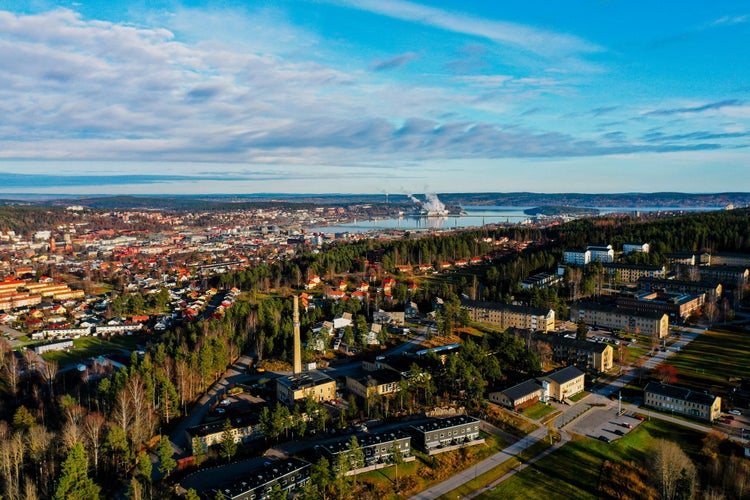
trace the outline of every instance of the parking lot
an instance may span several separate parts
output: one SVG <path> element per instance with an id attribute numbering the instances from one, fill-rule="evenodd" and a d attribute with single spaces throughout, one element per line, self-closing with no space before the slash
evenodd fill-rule
<path id="1" fill-rule="evenodd" d="M 640 424 L 641 420 L 630 413 L 617 416 L 617 404 L 605 407 L 601 407 L 595 406 L 576 419 L 565 428 L 567 431 L 585 436 L 593 439 L 597 439 L 608 442 L 618 439 L 625 435 Z"/>

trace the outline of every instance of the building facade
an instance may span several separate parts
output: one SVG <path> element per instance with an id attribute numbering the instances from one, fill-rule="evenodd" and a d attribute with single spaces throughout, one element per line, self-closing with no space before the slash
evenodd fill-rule
<path id="1" fill-rule="evenodd" d="M 409 431 L 414 439 L 414 446 L 431 455 L 437 453 L 442 449 L 463 444 L 478 444 L 484 440 L 480 438 L 479 427 L 479 420 L 466 414 L 442 419 L 434 419 L 425 423 L 409 427 Z"/>
<path id="2" fill-rule="evenodd" d="M 385 369 L 381 369 L 366 374 L 360 377 L 346 377 L 346 387 L 352 393 L 364 399 L 381 395 L 392 394 L 398 391 L 400 386 L 401 375 L 391 370 Z"/>
<path id="3" fill-rule="evenodd" d="M 590 245 L 587 247 L 587 251 L 590 252 L 590 258 L 592 262 L 610 263 L 614 261 L 614 251 L 611 245 Z"/>
<path id="4" fill-rule="evenodd" d="M 720 417 L 721 403 L 721 398 L 706 392 L 694 391 L 690 389 L 651 381 L 644 387 L 644 403 L 648 406 L 664 412 L 673 412 L 703 421 L 712 422 Z"/>
<path id="5" fill-rule="evenodd" d="M 654 338 L 665 338 L 669 333 L 669 316 L 663 312 L 643 311 L 623 309 L 615 305 L 599 304 L 591 302 L 576 302 L 570 306 L 570 317 L 573 322 L 581 322 L 594 327 L 602 327 L 614 330 L 619 330 L 635 334 L 639 333 Z"/>
<path id="6" fill-rule="evenodd" d="M 663 278 L 666 274 L 666 267 L 661 266 L 634 265 L 615 263 L 603 263 L 604 272 L 609 278 L 610 283 L 621 284 L 633 284 L 642 278 Z"/>
<path id="7" fill-rule="evenodd" d="M 580 266 L 585 266 L 591 262 L 591 252 L 588 250 L 565 250 L 564 252 L 563 259 L 566 264 L 570 264 Z"/>
<path id="8" fill-rule="evenodd" d="M 282 490 L 288 494 L 303 487 L 310 479 L 310 463 L 294 458 L 286 458 L 282 460 L 269 462 L 265 465 L 243 475 L 235 481 L 226 484 L 209 492 L 204 493 L 204 498 L 218 498 L 220 493 L 222 498 L 229 500 L 266 500 L 270 499 L 274 487 L 278 484 Z"/>
<path id="9" fill-rule="evenodd" d="M 357 442 L 364 456 L 364 461 L 359 468 L 367 467 L 378 464 L 391 463 L 395 445 L 404 459 L 411 457 L 411 436 L 402 430 L 393 430 L 395 431 L 357 436 Z M 348 437 L 328 444 L 320 445 L 318 449 L 326 456 L 332 466 L 338 463 L 340 455 L 351 455 L 352 438 Z"/>
<path id="10" fill-rule="evenodd" d="M 546 375 L 539 379 L 543 389 L 543 397 L 545 401 L 549 398 L 562 402 L 569 398 L 578 394 L 584 390 L 584 386 L 585 376 L 583 372 L 574 366 L 568 366 Z"/>
<path id="11" fill-rule="evenodd" d="M 648 243 L 624 243 L 623 246 L 623 253 L 626 254 L 638 252 L 639 253 L 649 253 L 650 247 Z"/>
<path id="12" fill-rule="evenodd" d="M 643 312 L 651 312 L 664 313 L 676 319 L 685 319 L 695 312 L 698 312 L 705 302 L 705 294 L 694 294 L 676 293 L 660 291 L 632 293 L 634 292 L 623 292 L 616 298 L 617 308 Z"/>
<path id="13" fill-rule="evenodd" d="M 542 335 L 538 334 L 533 337 L 538 342 L 543 342 L 547 343 L 552 351 L 554 361 L 560 363 L 564 363 L 577 366 L 598 372 L 605 372 L 609 370 L 613 367 L 614 359 L 614 351 L 611 345 L 604 343 L 599 343 L 586 340 L 580 340 L 559 335 Z"/>
<path id="14" fill-rule="evenodd" d="M 191 451 L 193 455 L 200 453 L 206 453 L 210 447 L 222 443 L 224 428 L 227 420 L 222 420 L 188 428 L 186 431 L 188 439 L 191 445 Z M 240 417 L 235 417 L 228 419 L 232 428 L 231 433 L 236 443 L 245 443 L 263 437 L 259 423 L 260 410 Z"/>
<path id="15" fill-rule="evenodd" d="M 510 328 L 547 332 L 554 329 L 555 312 L 551 309 L 538 308 L 464 299 L 461 304 L 469 313 L 470 318 L 474 321 L 492 324 L 505 329 Z"/>
<path id="16" fill-rule="evenodd" d="M 541 384 L 535 379 L 530 379 L 503 390 L 490 392 L 488 396 L 489 401 L 510 409 L 517 411 L 538 402 L 543 397 L 543 390 Z"/>
<path id="17" fill-rule="evenodd" d="M 313 370 L 285 377 L 281 377 L 277 379 L 277 399 L 281 402 L 288 405 L 292 404 L 296 401 L 303 400 L 309 396 L 318 401 L 329 401 L 335 398 L 336 392 L 336 382 L 329 376 L 321 372 Z"/>

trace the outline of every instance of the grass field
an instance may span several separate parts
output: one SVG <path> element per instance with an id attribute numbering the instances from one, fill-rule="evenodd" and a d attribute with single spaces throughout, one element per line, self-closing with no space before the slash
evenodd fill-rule
<path id="1" fill-rule="evenodd" d="M 554 407 L 541 402 L 538 402 L 533 405 L 529 407 L 522 410 L 522 414 L 528 418 L 534 420 L 538 420 L 551 412 L 556 411 Z"/>
<path id="2" fill-rule="evenodd" d="M 73 363 L 79 363 L 93 357 L 102 355 L 115 353 L 124 354 L 123 350 L 131 351 L 135 349 L 137 345 L 146 343 L 151 338 L 145 334 L 126 336 L 128 335 L 117 336 L 112 336 L 109 340 L 96 337 L 82 337 L 73 341 L 74 345 L 74 349 L 67 351 L 56 351 L 45 353 L 42 358 L 56 361 L 60 368 Z"/>
<path id="3" fill-rule="evenodd" d="M 621 439 L 610 444 L 585 438 L 576 438 L 558 450 L 528 467 L 503 483 L 480 497 L 484 499 L 520 499 L 531 498 L 560 499 L 599 499 L 598 490 L 600 474 L 605 460 L 622 461 L 630 460 L 644 464 L 651 443 L 658 437 L 678 442 L 688 454 L 695 458 L 701 446 L 702 434 L 664 422 L 654 420 L 645 422 Z"/>
<path id="4" fill-rule="evenodd" d="M 739 377 L 746 378 L 750 377 L 750 335 L 744 330 L 728 328 L 716 328 L 701 334 L 692 342 L 669 359 L 668 363 L 674 366 L 677 370 L 677 385 L 682 385 L 701 390 L 709 390 L 720 395 L 725 394 L 730 386 L 730 379 Z"/>

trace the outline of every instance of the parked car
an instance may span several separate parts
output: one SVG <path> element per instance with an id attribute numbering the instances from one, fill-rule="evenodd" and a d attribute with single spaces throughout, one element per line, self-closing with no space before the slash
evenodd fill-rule
<path id="1" fill-rule="evenodd" d="M 742 412 L 740 410 L 734 409 L 733 410 L 729 410 L 727 413 L 738 416 L 741 416 L 742 414 Z"/>

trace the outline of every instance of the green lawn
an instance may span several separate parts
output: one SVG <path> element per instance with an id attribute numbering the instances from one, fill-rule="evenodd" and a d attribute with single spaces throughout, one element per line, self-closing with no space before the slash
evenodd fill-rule
<path id="1" fill-rule="evenodd" d="M 589 392 L 584 390 L 584 391 L 570 397 L 569 400 L 573 402 L 577 402 L 579 401 L 589 394 L 591 393 Z"/>
<path id="2" fill-rule="evenodd" d="M 538 420 L 551 412 L 556 411 L 554 407 L 541 402 L 538 402 L 533 405 L 529 407 L 522 410 L 522 414 L 528 418 L 534 420 Z"/>
<path id="3" fill-rule="evenodd" d="M 741 377 L 746 378 L 750 377 L 750 336 L 745 330 L 726 328 L 717 328 L 703 333 L 687 346 L 670 358 L 667 362 L 677 368 L 677 384 L 701 390 L 708 390 L 717 392 L 721 395 L 725 393 L 731 378 Z"/>
<path id="4" fill-rule="evenodd" d="M 73 339 L 74 349 L 67 351 L 56 351 L 45 353 L 42 358 L 56 361 L 60 368 L 70 364 L 82 362 L 90 358 L 108 354 L 126 354 L 123 350 L 131 351 L 135 349 L 137 344 L 144 344 L 150 339 L 147 334 L 127 336 L 129 335 L 118 336 L 114 336 L 107 340 L 97 337 L 90 336 Z"/>
<path id="5" fill-rule="evenodd" d="M 489 484 L 498 479 L 522 463 L 529 460 L 538 455 L 551 446 L 549 440 L 543 440 L 534 444 L 515 457 L 508 460 L 497 467 L 471 480 L 460 487 L 440 497 L 440 500 L 451 500 L 456 498 L 460 498 L 477 490 Z"/>
<path id="6" fill-rule="evenodd" d="M 644 463 L 650 445 L 657 437 L 677 441 L 685 451 L 694 459 L 700 448 L 703 434 L 657 420 L 653 420 L 643 423 L 620 440 L 610 443 L 606 443 L 585 438 L 576 438 L 558 450 L 530 466 L 479 498 L 490 499 L 542 498 L 549 499 L 594 499 L 599 498 L 597 493 L 602 466 L 605 460 L 622 461 L 632 460 L 638 463 Z"/>

